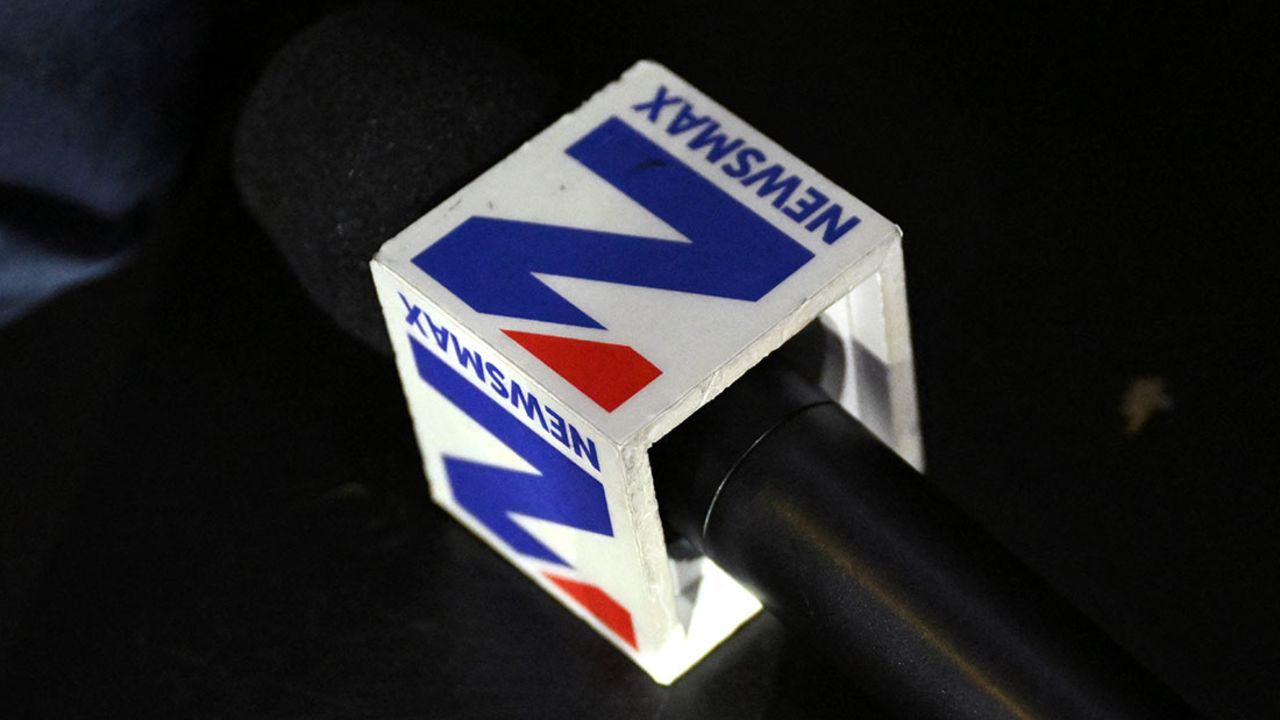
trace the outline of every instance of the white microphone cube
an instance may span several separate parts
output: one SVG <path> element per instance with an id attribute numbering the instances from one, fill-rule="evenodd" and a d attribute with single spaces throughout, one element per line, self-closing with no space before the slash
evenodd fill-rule
<path id="1" fill-rule="evenodd" d="M 371 264 L 434 500 L 662 684 L 672 682 L 761 609 L 756 599 L 707 559 L 679 560 L 669 556 L 647 456 L 651 446 L 806 325 L 818 319 L 841 341 L 837 400 L 910 463 L 921 469 L 922 459 L 900 229 L 660 65 L 644 60 L 385 244 Z"/>

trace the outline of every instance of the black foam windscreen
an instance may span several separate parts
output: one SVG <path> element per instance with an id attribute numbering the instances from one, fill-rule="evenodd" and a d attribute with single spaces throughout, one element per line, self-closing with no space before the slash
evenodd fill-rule
<path id="1" fill-rule="evenodd" d="M 381 244 L 548 124 L 559 105 L 554 83 L 516 52 L 436 21 L 415 8 L 397 4 L 375 4 L 332 14 L 297 35 L 271 61 L 247 99 L 235 134 L 234 174 L 245 204 L 273 240 L 312 298 L 348 332 L 385 353 L 391 351 L 369 276 L 368 262 Z"/>

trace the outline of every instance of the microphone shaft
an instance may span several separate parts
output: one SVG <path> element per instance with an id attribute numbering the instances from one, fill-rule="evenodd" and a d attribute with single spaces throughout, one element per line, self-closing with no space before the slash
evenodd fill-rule
<path id="1" fill-rule="evenodd" d="M 660 505 L 668 525 L 759 596 L 767 608 L 849 670 L 871 696 L 902 717 L 938 720 L 1156 718 L 1163 720 L 1197 717 L 1185 704 L 1020 563 L 840 406 L 782 365 L 768 358 L 653 448 L 652 458 Z"/>

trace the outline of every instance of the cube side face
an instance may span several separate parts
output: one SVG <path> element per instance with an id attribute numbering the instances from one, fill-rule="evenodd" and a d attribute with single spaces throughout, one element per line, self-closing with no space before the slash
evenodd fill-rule
<path id="1" fill-rule="evenodd" d="M 662 683 L 673 681 L 760 609 L 757 600 L 707 559 L 677 560 L 668 556 L 648 461 L 651 445 L 819 315 L 842 346 L 832 394 L 909 460 L 919 463 L 914 390 L 898 228 L 660 66 L 644 61 L 387 243 L 371 264 L 434 500 Z"/>
<path id="2" fill-rule="evenodd" d="M 637 536 L 623 477 L 626 472 L 622 452 L 559 401 L 435 304 L 376 262 L 372 267 L 433 500 L 620 649 L 647 667 L 661 652 L 676 621 L 671 588 L 645 570 L 637 549 L 644 544 Z"/>
<path id="3" fill-rule="evenodd" d="M 924 454 L 919 422 L 914 366 L 901 242 L 895 239 L 878 258 L 874 272 L 822 313 L 821 322 L 838 340 L 839 361 L 826 363 L 822 384 L 832 397 L 917 470 L 924 471 Z"/>

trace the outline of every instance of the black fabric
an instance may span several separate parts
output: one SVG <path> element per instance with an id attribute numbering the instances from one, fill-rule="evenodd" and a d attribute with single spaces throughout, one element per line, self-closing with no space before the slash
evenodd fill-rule
<path id="1" fill-rule="evenodd" d="M 1275 196 L 1273 23 L 1263 2 L 1185 4 L 1151 13 L 1137 7 L 916 8 L 899 3 L 714 9 L 665 2 L 556 8 L 530 3 L 433 6 L 457 26 L 507 42 L 581 100 L 645 55 L 667 65 L 904 228 L 929 479 L 1209 718 L 1271 718 L 1280 714 L 1280 624 L 1275 622 L 1280 487 L 1275 482 L 1279 391 L 1272 311 L 1277 304 Z M 330 326 L 240 203 L 231 175 L 233 122 L 272 52 L 337 4 L 228 4 L 217 11 L 197 153 L 163 222 L 128 272 L 71 293 L 0 332 L 0 471 L 6 529 L 63 518 L 39 585 L 21 616 L 0 693 L 12 717 L 706 717 L 767 718 L 881 716 L 810 650 L 765 618 L 673 688 L 661 689 L 427 502 L 398 381 L 388 363 Z M 1117 408 L 1127 387 L 1142 376 L 1161 376 L 1174 403 L 1130 435 Z M 42 512 L 59 492 L 74 500 L 65 511 Z M 23 533 L 7 557 L 29 550 Z"/>
<path id="2" fill-rule="evenodd" d="M 208 20 L 207 4 L 199 0 L 15 0 L 0 4 L 0 326 L 14 320 L 65 289 L 116 270 L 143 234 L 139 226 L 148 222 L 178 174 L 190 148 L 195 115 L 189 111 L 199 89 Z"/>

